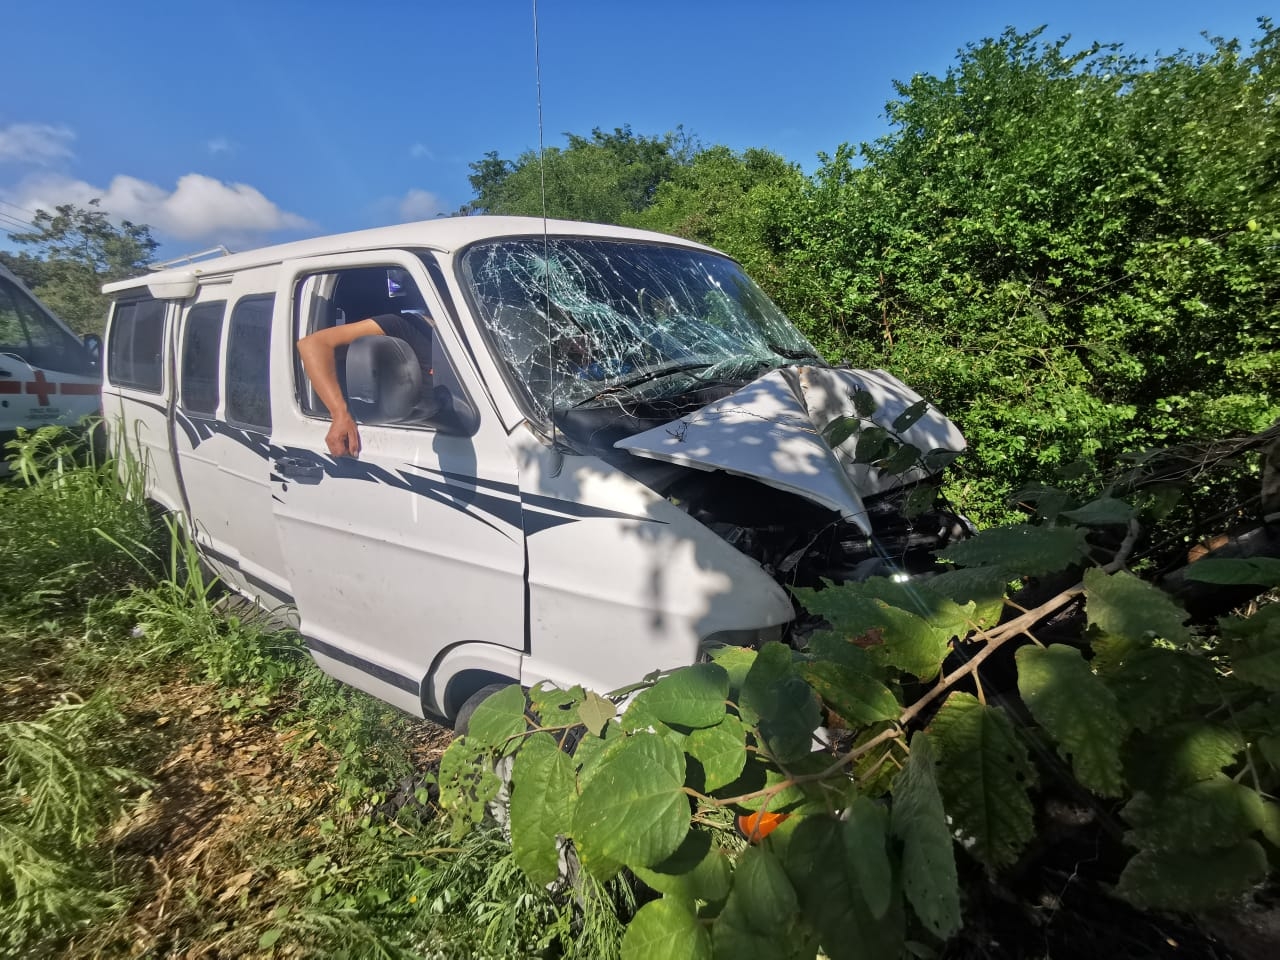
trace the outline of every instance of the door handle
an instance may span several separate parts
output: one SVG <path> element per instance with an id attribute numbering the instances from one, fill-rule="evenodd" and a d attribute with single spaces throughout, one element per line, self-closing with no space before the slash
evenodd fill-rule
<path id="1" fill-rule="evenodd" d="M 323 476 L 324 471 L 322 465 L 316 462 L 294 457 L 284 457 L 276 459 L 273 463 L 273 468 L 280 476 L 299 481 L 313 481 L 318 482 Z"/>

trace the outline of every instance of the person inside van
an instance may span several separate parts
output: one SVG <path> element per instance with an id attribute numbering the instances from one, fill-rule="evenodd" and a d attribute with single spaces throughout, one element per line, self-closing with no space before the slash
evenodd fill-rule
<path id="1" fill-rule="evenodd" d="M 319 399 L 330 413 L 331 425 L 326 435 L 326 445 L 331 455 L 358 457 L 360 452 L 360 438 L 357 424 L 349 409 L 338 377 L 337 366 L 337 350 L 365 336 L 391 336 L 405 341 L 412 349 L 424 374 L 423 382 L 430 382 L 432 363 L 432 333 L 425 319 L 412 313 L 387 313 L 355 322 L 336 325 L 319 330 L 300 339 L 296 345 L 305 371 Z"/>

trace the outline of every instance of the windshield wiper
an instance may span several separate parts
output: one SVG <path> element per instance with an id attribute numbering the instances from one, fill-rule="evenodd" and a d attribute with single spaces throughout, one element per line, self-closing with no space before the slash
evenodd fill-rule
<path id="1" fill-rule="evenodd" d="M 804 350 L 798 350 L 769 345 L 770 351 L 783 358 L 794 360 L 817 360 L 825 364 L 826 361 L 821 358 L 817 353 Z"/>
<path id="2" fill-rule="evenodd" d="M 642 371 L 631 377 L 611 384 L 574 405 L 576 407 L 588 404 L 610 394 L 625 391 L 645 383 L 665 376 L 705 369 L 714 365 L 706 362 L 678 362 Z"/>

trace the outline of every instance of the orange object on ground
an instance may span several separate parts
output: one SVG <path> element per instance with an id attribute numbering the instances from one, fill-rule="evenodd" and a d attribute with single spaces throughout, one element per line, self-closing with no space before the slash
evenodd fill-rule
<path id="1" fill-rule="evenodd" d="M 791 814 L 766 812 L 759 812 L 752 814 L 739 815 L 736 819 L 736 827 L 739 833 L 751 843 L 758 843 L 766 837 L 781 823 L 788 818 Z"/>

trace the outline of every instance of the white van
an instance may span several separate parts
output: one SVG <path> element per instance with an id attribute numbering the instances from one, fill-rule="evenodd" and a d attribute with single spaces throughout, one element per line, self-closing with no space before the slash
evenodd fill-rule
<path id="1" fill-rule="evenodd" d="M 81 340 L 9 271 L 0 264 L 0 473 L 8 469 L 3 460 L 4 444 L 15 438 L 18 428 L 34 429 L 47 424 L 71 425 L 99 410 L 100 377 L 93 349 Z"/>
<path id="2" fill-rule="evenodd" d="M 912 571 L 931 549 L 964 532 L 965 522 L 928 493 L 909 520 L 902 501 L 964 447 L 955 427 L 886 372 L 831 369 L 731 258 L 689 241 L 638 230 L 526 218 L 468 217 L 408 224 L 282 245 L 174 268 L 104 287 L 114 300 L 106 336 L 104 403 L 107 419 L 146 463 L 150 497 L 187 520 L 206 557 L 230 586 L 265 604 L 293 604 L 310 650 L 324 671 L 412 713 L 453 719 L 487 685 L 517 681 L 612 690 L 655 671 L 693 663 L 708 645 L 756 643 L 783 636 L 799 615 L 785 585 Z M 421 325 L 431 347 L 428 363 L 397 338 L 370 336 L 353 341 L 337 364 L 361 439 L 359 458 L 330 456 L 325 444 L 330 421 L 298 359 L 297 341 L 326 327 L 389 315 Z M 927 456 L 893 474 L 854 455 L 860 433 L 838 442 L 828 427 L 866 413 Z"/>

